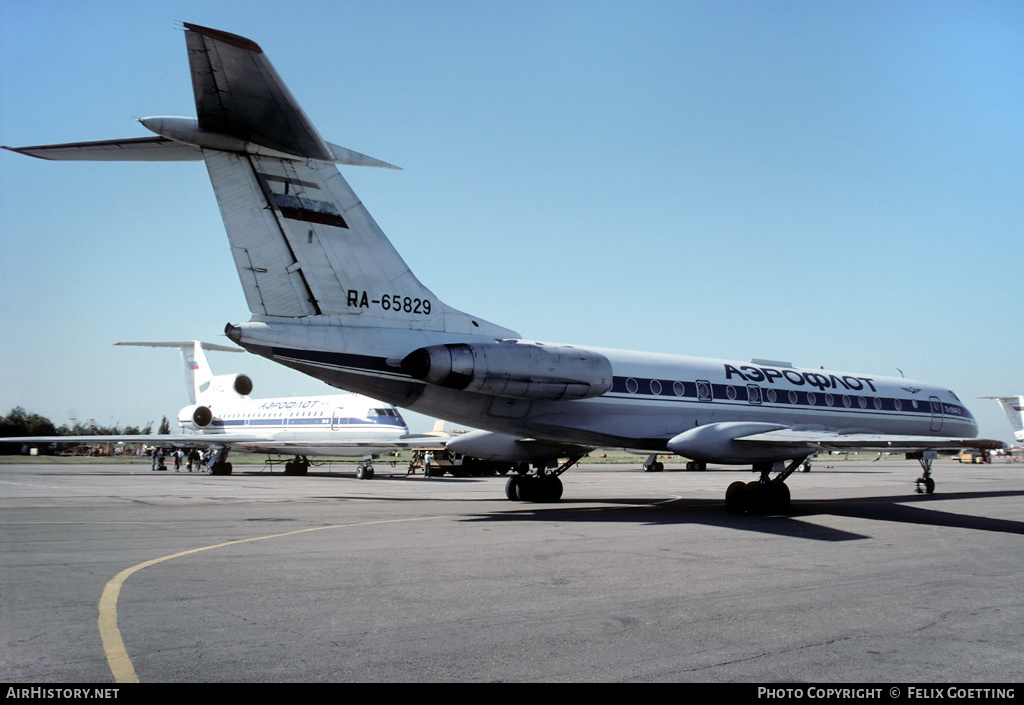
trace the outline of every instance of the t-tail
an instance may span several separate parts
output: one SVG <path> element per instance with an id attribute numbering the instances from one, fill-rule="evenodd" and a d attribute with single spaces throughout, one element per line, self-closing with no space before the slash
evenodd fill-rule
<path id="1" fill-rule="evenodd" d="M 1024 444 L 1024 395 L 1018 395 L 1016 396 L 1000 396 L 982 397 L 980 398 L 994 399 L 1000 403 L 1013 429 L 1015 440 Z"/>
<path id="2" fill-rule="evenodd" d="M 240 353 L 244 351 L 238 348 L 202 342 L 197 340 L 174 342 L 119 342 L 114 344 L 121 346 L 168 347 L 179 349 L 185 373 L 186 383 L 190 404 L 208 404 L 225 399 L 244 399 L 251 393 L 253 386 L 251 379 L 245 374 L 214 375 L 203 350 L 209 350 Z"/>
<path id="3" fill-rule="evenodd" d="M 336 168 L 337 164 L 398 169 L 390 164 L 325 141 L 311 123 L 259 46 L 246 38 L 192 24 L 184 24 L 197 117 L 152 117 L 139 120 L 155 137 L 17 148 L 13 151 L 48 159 L 169 161 L 174 160 L 205 161 L 225 226 L 237 271 L 254 323 L 312 323 L 502 337 L 520 337 L 514 332 L 446 306 L 418 280 Z"/>

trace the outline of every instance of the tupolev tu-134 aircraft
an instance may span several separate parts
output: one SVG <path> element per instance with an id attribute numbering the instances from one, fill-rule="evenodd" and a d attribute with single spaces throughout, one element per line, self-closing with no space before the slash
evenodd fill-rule
<path id="1" fill-rule="evenodd" d="M 978 439 L 976 421 L 958 397 L 945 387 L 899 378 L 802 368 L 763 359 L 742 362 L 596 348 L 528 340 L 511 330 L 448 306 L 419 281 L 340 174 L 337 165 L 397 167 L 324 141 L 255 41 L 224 32 L 185 23 L 185 37 L 198 117 L 152 117 L 139 120 L 155 137 L 17 148 L 13 151 L 48 159 L 111 160 L 194 160 L 206 163 L 252 320 L 226 326 L 226 335 L 241 347 L 339 387 L 423 413 L 480 429 L 447 443 L 449 448 L 478 458 L 533 463 L 532 473 L 510 477 L 505 492 L 511 500 L 556 501 L 562 494 L 561 474 L 594 447 L 621 447 L 649 454 L 680 454 L 699 464 L 750 465 L 761 476 L 756 482 L 733 482 L 726 491 L 726 505 L 737 512 L 785 509 L 791 498 L 785 480 L 811 455 L 826 450 L 906 451 L 921 462 L 917 491 L 933 492 L 932 462 L 941 450 L 1002 448 L 1002 441 Z"/>
<path id="2" fill-rule="evenodd" d="M 0 442 L 32 443 L 140 443 L 162 447 L 209 448 L 215 453 L 208 466 L 211 474 L 231 475 L 233 465 L 227 460 L 229 452 L 295 456 L 285 464 L 287 474 L 306 474 L 310 465 L 308 455 L 362 458 L 356 473 L 359 479 L 372 479 L 374 472 L 372 462 L 373 456 L 403 448 L 441 447 L 447 434 L 410 435 L 404 419 L 394 407 L 355 393 L 298 397 L 252 398 L 253 382 L 247 374 L 214 375 L 203 350 L 242 353 L 243 349 L 195 341 L 176 342 L 121 342 L 114 345 L 179 348 L 184 366 L 189 402 L 177 415 L 181 433 L 162 435 L 117 435 L 4 437 Z"/>

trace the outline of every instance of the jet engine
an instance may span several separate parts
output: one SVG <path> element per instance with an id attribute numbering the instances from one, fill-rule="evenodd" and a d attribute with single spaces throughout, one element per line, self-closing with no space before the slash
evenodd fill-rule
<path id="1" fill-rule="evenodd" d="M 551 346 L 532 343 L 500 342 L 496 343 L 463 343 L 438 345 L 417 349 L 405 357 L 400 364 L 402 371 L 416 379 L 447 388 L 521 399 L 557 400 L 574 400 L 600 396 L 612 388 L 612 370 L 610 360 L 597 353 L 568 346 Z"/>
<path id="2" fill-rule="evenodd" d="M 179 413 L 178 418 L 179 424 L 183 427 L 195 430 L 203 429 L 209 426 L 213 419 L 213 413 L 211 409 L 204 405 L 192 405 L 182 409 Z"/>
<path id="3" fill-rule="evenodd" d="M 242 396 L 248 396 L 252 391 L 254 386 L 251 378 L 244 374 L 215 375 L 211 380 L 207 389 L 201 390 L 205 394 L 210 392 L 217 393 L 222 393 L 232 391 L 236 394 Z"/>

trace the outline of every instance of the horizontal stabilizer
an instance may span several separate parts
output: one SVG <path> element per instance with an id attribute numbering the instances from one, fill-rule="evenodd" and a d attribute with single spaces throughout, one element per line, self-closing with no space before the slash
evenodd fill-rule
<path id="1" fill-rule="evenodd" d="M 162 137 L 144 137 L 138 138 L 17 147 L 2 147 L 5 149 L 26 155 L 49 160 L 114 161 L 203 161 L 201 149 Z"/>
<path id="2" fill-rule="evenodd" d="M 337 164 L 402 170 L 402 168 L 372 157 L 367 156 L 332 143 L 327 143 L 333 153 L 333 163 Z"/>
<path id="3" fill-rule="evenodd" d="M 178 342 L 115 342 L 114 345 L 123 346 L 165 347 L 178 348 L 186 348 L 191 349 L 194 345 L 195 341 L 182 341 Z M 240 353 L 245 351 L 241 348 L 202 342 L 200 345 L 202 349 L 206 350 L 230 352 Z"/>

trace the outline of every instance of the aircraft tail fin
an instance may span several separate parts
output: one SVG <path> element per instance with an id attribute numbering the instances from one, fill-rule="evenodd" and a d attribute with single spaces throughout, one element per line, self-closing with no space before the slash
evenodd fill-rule
<path id="1" fill-rule="evenodd" d="M 338 171 L 336 164 L 397 168 L 390 164 L 335 145 L 322 138 L 256 42 L 234 34 L 186 23 L 185 33 L 197 118 L 153 117 L 139 120 L 158 137 L 16 148 L 19 153 L 50 159 L 133 160 L 205 160 L 249 309 L 256 318 L 306 319 L 316 316 L 330 317 L 330 324 L 429 331 L 517 339 L 519 334 L 447 306 L 417 279 Z"/>
<path id="2" fill-rule="evenodd" d="M 179 349 L 185 373 L 187 391 L 191 404 L 196 404 L 208 398 L 212 394 L 224 393 L 225 382 L 231 381 L 229 386 L 235 389 L 235 394 L 244 395 L 251 391 L 251 381 L 246 391 L 245 382 L 239 383 L 237 378 L 249 379 L 243 375 L 232 375 L 214 376 L 203 350 L 211 350 L 227 352 L 245 352 L 239 348 L 195 341 L 165 342 L 119 342 L 114 345 L 154 347 L 170 347 Z"/>
<path id="3" fill-rule="evenodd" d="M 347 325 L 443 331 L 517 338 L 517 334 L 446 306 L 416 277 L 338 171 L 332 164 L 205 150 L 206 163 L 222 215 L 236 267 L 251 312 L 258 316 L 291 317 L 331 316 L 334 322 Z"/>
<path id="4" fill-rule="evenodd" d="M 323 140 L 258 45 L 245 38 L 186 23 L 186 35 L 199 130 L 258 147 L 228 151 L 211 142 L 202 150 L 228 235 L 230 246 L 250 311 L 257 316 L 296 318 L 329 315 L 336 324 L 442 331 L 516 338 L 515 332 L 471 317 L 444 304 L 415 276 L 336 168 L 338 162 L 377 166 L 391 166 L 350 152 Z"/>
<path id="5" fill-rule="evenodd" d="M 999 402 L 1009 420 L 1014 432 L 1014 437 L 1019 441 L 1024 442 L 1024 395 L 1019 395 L 1015 396 L 999 396 L 981 397 L 979 398 L 993 399 Z"/>

